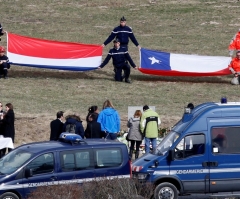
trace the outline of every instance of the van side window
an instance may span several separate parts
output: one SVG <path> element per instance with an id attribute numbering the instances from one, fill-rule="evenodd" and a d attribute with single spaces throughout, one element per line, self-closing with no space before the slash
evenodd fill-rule
<path id="1" fill-rule="evenodd" d="M 240 153 L 240 127 L 215 127 L 211 129 L 212 145 L 212 151 L 214 154 L 225 153 Z"/>
<path id="2" fill-rule="evenodd" d="M 96 149 L 95 152 L 96 162 L 96 166 L 97 168 L 114 167 L 120 166 L 122 163 L 122 156 L 121 149 L 111 148 L 113 149 L 109 148 L 111 149 Z"/>
<path id="3" fill-rule="evenodd" d="M 90 168 L 90 164 L 91 160 L 90 156 L 90 152 L 85 150 L 77 150 L 75 151 L 70 151 L 62 152 L 60 153 L 61 161 L 61 167 L 63 171 L 68 171 L 81 170 Z"/>
<path id="4" fill-rule="evenodd" d="M 192 156 L 197 155 L 204 154 L 205 150 L 205 135 L 201 134 L 197 134 L 195 135 L 191 135 L 187 136 L 181 140 L 177 146 L 176 145 L 175 152 L 175 158 L 178 159 L 186 158 Z"/>
<path id="5" fill-rule="evenodd" d="M 54 158 L 53 153 L 46 153 L 48 154 L 40 155 L 40 156 L 36 158 L 31 162 L 27 165 L 27 168 L 32 169 L 33 173 L 33 175 L 48 173 L 53 172 L 54 168 Z"/>

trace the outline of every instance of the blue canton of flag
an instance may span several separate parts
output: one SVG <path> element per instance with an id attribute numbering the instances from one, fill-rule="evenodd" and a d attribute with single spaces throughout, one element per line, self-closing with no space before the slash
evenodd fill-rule
<path id="1" fill-rule="evenodd" d="M 171 70 L 170 61 L 170 53 L 163 52 L 159 51 L 157 51 L 141 48 L 140 53 L 140 64 L 141 68 L 155 70 Z"/>

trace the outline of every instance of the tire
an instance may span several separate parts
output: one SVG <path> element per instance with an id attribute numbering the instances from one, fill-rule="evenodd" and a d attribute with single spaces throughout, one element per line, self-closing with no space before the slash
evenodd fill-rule
<path id="1" fill-rule="evenodd" d="M 173 184 L 169 183 L 163 183 L 159 184 L 155 189 L 154 194 L 154 199 L 177 199 L 178 197 L 178 191 L 177 189 Z"/>
<path id="2" fill-rule="evenodd" d="M 0 199 L 19 199 L 19 197 L 15 194 L 11 192 L 7 192 L 3 194 L 0 196 Z"/>

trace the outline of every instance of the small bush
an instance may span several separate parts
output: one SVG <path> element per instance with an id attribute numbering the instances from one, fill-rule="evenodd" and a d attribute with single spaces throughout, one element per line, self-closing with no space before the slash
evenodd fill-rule
<path id="1" fill-rule="evenodd" d="M 40 199 L 44 198 L 59 199 L 118 199 L 145 199 L 150 198 L 153 194 L 153 186 L 149 184 L 141 184 L 136 181 L 132 179 L 125 179 L 117 178 L 113 179 L 103 178 L 97 178 L 90 182 L 84 182 L 82 185 L 76 184 L 56 185 L 52 186 L 38 187 L 35 191 L 31 193 L 28 199 Z"/>

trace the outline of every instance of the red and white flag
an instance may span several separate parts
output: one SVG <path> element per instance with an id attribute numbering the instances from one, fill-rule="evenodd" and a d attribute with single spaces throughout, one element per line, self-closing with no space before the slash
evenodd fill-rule
<path id="1" fill-rule="evenodd" d="M 7 55 L 11 64 L 20 65 L 32 67 L 43 68 L 64 70 L 81 71 L 92 70 L 97 68 L 101 64 L 102 58 L 102 46 L 100 45 L 82 44 L 80 43 L 64 42 L 47 40 L 28 37 L 15 34 L 11 33 L 7 33 Z"/>
<path id="2" fill-rule="evenodd" d="M 203 56 L 195 55 L 177 54 L 159 51 L 141 48 L 140 53 L 140 66 L 141 66 L 139 70 L 143 73 L 162 76 L 216 76 L 227 75 L 232 74 L 228 68 L 229 62 L 230 64 L 231 59 L 230 57 L 216 56 Z"/>

